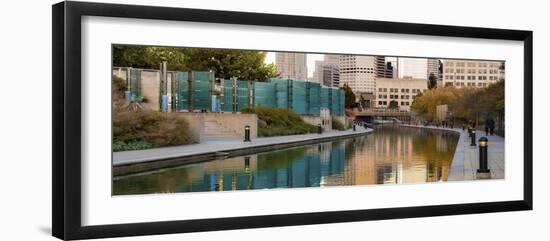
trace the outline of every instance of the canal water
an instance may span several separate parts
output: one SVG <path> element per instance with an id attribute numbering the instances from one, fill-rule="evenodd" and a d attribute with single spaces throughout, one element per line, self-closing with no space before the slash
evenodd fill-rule
<path id="1" fill-rule="evenodd" d="M 113 178 L 113 195 L 188 192 L 221 191 L 282 188 L 315 187 L 354 185 L 394 184 L 436 182 L 447 181 L 452 160 L 459 136 L 449 132 L 397 126 L 379 126 L 372 133 L 366 136 L 285 149 L 244 156 L 221 159 L 156 171 Z"/>

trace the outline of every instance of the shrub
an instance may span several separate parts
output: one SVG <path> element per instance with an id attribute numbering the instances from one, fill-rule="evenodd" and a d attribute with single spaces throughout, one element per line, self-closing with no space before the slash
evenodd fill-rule
<path id="1" fill-rule="evenodd" d="M 338 120 L 337 118 L 333 117 L 332 118 L 332 129 L 336 129 L 337 130 L 342 131 L 346 129 L 343 123 Z"/>
<path id="2" fill-rule="evenodd" d="M 113 146 L 112 148 L 114 152 L 120 151 L 137 150 L 154 148 L 158 146 L 156 146 L 146 141 L 142 140 L 140 141 L 133 141 L 126 143 L 121 141 L 117 141 L 113 142 Z"/>
<path id="3" fill-rule="evenodd" d="M 129 143 L 139 141 L 145 141 L 156 146 L 167 146 L 188 144 L 192 142 L 192 139 L 190 135 L 187 131 L 189 127 L 188 123 L 183 119 L 172 113 L 162 113 L 150 110 L 140 110 L 134 111 L 121 109 L 119 108 L 114 110 L 113 117 L 113 138 L 115 142 L 120 141 L 120 142 Z"/>
<path id="4" fill-rule="evenodd" d="M 113 75 L 112 78 L 112 85 L 113 85 L 112 89 L 113 93 L 119 97 L 124 98 L 124 93 L 126 89 L 126 85 L 125 80 L 119 77 Z"/>
<path id="5" fill-rule="evenodd" d="M 156 111 L 143 109 L 139 103 L 133 103 L 129 106 L 124 99 L 124 93 L 126 86 L 124 79 L 112 76 L 113 106 L 113 151 L 119 151 L 145 149 L 163 146 L 182 145 L 192 143 L 193 139 L 187 131 L 189 127 L 187 121 L 179 117 L 173 113 L 161 113 Z M 131 105 L 136 105 L 140 108 L 135 108 Z"/>
<path id="6" fill-rule="evenodd" d="M 274 108 L 257 107 L 253 108 L 246 108 L 242 110 L 242 113 L 253 113 L 258 115 L 258 136 L 263 137 L 286 135 L 313 133 L 317 132 L 317 127 L 314 126 L 303 121 L 300 116 L 288 110 L 279 108 Z"/>

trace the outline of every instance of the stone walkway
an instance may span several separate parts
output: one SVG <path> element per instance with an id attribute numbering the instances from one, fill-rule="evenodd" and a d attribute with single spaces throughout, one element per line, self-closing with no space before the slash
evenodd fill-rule
<path id="1" fill-rule="evenodd" d="M 373 131 L 372 129 L 364 128 L 358 126 L 355 132 L 351 130 L 341 131 L 329 131 L 322 134 L 309 134 L 285 136 L 268 137 L 252 139 L 252 143 L 245 144 L 242 139 L 217 138 L 219 139 L 210 138 L 205 140 L 201 143 L 188 145 L 141 150 L 117 152 L 113 152 L 113 166 L 118 166 L 136 164 L 169 159 L 186 157 L 198 155 L 215 154 L 222 154 L 225 152 L 247 149 L 259 149 L 274 146 L 279 146 L 283 144 L 293 144 L 329 141 L 333 139 L 367 134 Z"/>
<path id="2" fill-rule="evenodd" d="M 460 134 L 458 143 L 452 163 L 448 181 L 459 181 L 480 179 L 477 175 L 477 170 L 479 167 L 479 146 L 477 146 L 479 137 L 483 136 L 486 134 L 480 131 L 476 131 L 476 146 L 474 147 L 470 146 L 471 140 L 467 132 L 459 128 L 440 128 L 432 126 L 425 126 L 403 125 L 414 127 L 431 129 L 446 130 L 455 132 Z M 505 170 L 504 149 L 504 138 L 496 135 L 491 136 L 487 136 L 488 140 L 488 166 L 491 172 L 490 179 L 504 179 Z"/>
<path id="3" fill-rule="evenodd" d="M 467 131 L 462 133 L 459 143 L 463 153 L 461 157 L 460 152 L 455 152 L 455 156 L 453 160 L 453 164 L 451 168 L 451 172 L 447 181 L 473 180 L 481 178 L 477 174 L 477 170 L 479 167 L 479 146 L 470 146 L 471 140 L 468 136 Z M 487 136 L 488 140 L 488 165 L 491 174 L 489 179 L 504 179 L 505 175 L 505 167 L 504 138 L 496 135 L 491 136 Z M 480 136 L 485 136 L 484 132 L 476 131 L 476 144 L 479 144 L 478 140 Z"/>

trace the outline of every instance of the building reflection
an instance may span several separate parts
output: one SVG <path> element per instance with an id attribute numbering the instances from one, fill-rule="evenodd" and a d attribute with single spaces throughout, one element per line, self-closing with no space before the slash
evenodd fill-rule
<path id="1" fill-rule="evenodd" d="M 396 127 L 384 127 L 376 130 L 374 134 L 363 137 L 312 145 L 253 155 L 229 158 L 179 167 L 146 174 L 119 178 L 114 181 L 114 194 L 164 193 L 181 192 L 241 190 L 262 189 L 354 185 L 416 183 L 446 181 L 458 137 L 437 131 L 427 131 L 419 129 Z"/>

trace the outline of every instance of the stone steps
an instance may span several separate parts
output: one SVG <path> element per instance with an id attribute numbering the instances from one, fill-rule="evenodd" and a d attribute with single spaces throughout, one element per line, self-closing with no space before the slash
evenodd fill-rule
<path id="1" fill-rule="evenodd" d="M 211 138 L 216 137 L 241 137 L 237 133 L 231 130 L 224 127 L 216 121 L 212 120 L 206 120 L 204 124 L 204 132 L 202 136 L 205 137 Z"/>

